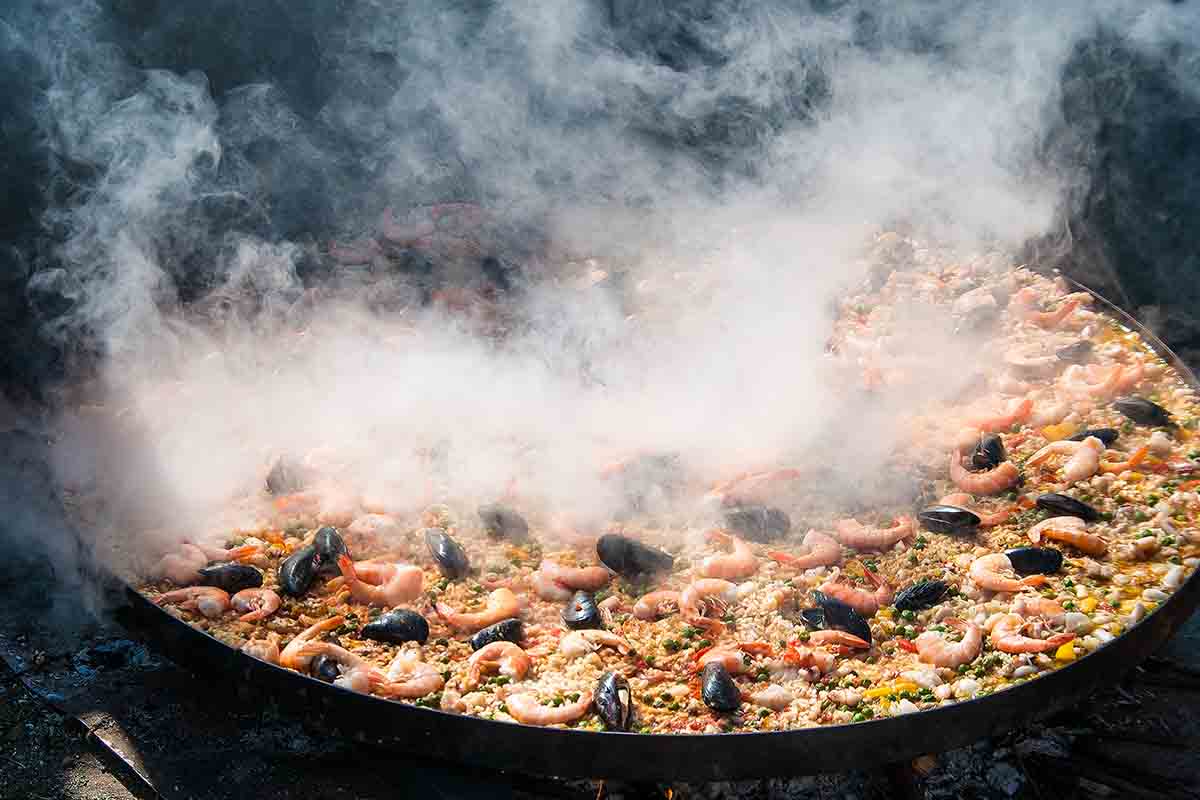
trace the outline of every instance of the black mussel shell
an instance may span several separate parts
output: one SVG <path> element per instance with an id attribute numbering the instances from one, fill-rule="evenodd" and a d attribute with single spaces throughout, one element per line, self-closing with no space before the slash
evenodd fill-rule
<path id="1" fill-rule="evenodd" d="M 994 468 L 1006 459 L 1006 454 L 1002 439 L 998 434 L 986 434 L 980 440 L 971 454 L 971 466 L 977 470 L 989 470 Z"/>
<path id="2" fill-rule="evenodd" d="M 981 521 L 979 516 L 968 510 L 955 506 L 938 504 L 923 509 L 918 515 L 918 519 L 922 527 L 933 532 L 949 534 L 964 534 L 973 533 Z"/>
<path id="3" fill-rule="evenodd" d="M 303 470 L 286 456 L 280 456 L 273 465 L 266 478 L 266 485 L 269 492 L 273 495 L 283 495 L 301 491 L 306 485 Z"/>
<path id="4" fill-rule="evenodd" d="M 1082 441 L 1089 437 L 1094 437 L 1100 440 L 1106 447 L 1110 446 L 1116 441 L 1119 436 L 1119 430 L 1111 428 L 1101 428 L 1097 429 L 1089 429 L 1069 437 L 1068 441 Z"/>
<path id="5" fill-rule="evenodd" d="M 297 550 L 280 564 L 278 571 L 278 582 L 281 590 L 285 594 L 298 597 L 303 595 L 312 584 L 317 574 L 318 558 L 315 546 L 311 544 Z"/>
<path id="6" fill-rule="evenodd" d="M 726 511 L 724 516 L 726 525 L 744 538 L 759 543 L 767 543 L 785 536 L 791 529 L 791 518 L 782 510 L 771 507 L 754 505 L 737 507 Z"/>
<path id="7" fill-rule="evenodd" d="M 1070 516 L 1077 517 L 1089 522 L 1098 520 L 1102 517 L 1096 509 L 1085 503 L 1067 495 L 1056 493 L 1047 493 L 1039 496 L 1036 501 L 1036 506 L 1059 516 Z"/>
<path id="8" fill-rule="evenodd" d="M 602 535 L 597 541 L 596 550 L 599 560 L 609 569 L 625 577 L 630 578 L 670 571 L 675 559 L 669 554 L 622 535 L 610 533 Z"/>
<path id="9" fill-rule="evenodd" d="M 1058 572 L 1063 562 L 1063 555 L 1059 550 L 1052 548 L 1030 546 L 1011 549 L 1006 552 L 1015 572 L 1022 575 L 1039 574 L 1050 574 Z"/>
<path id="10" fill-rule="evenodd" d="M 812 590 L 814 600 L 823 613 L 825 629 L 840 630 L 858 637 L 869 643 L 873 640 L 869 624 L 861 615 L 850 606 L 817 590 Z"/>
<path id="11" fill-rule="evenodd" d="M 454 579 L 464 576 L 469 570 L 470 566 L 467 554 L 460 544 L 451 537 L 443 528 L 425 528 L 424 537 L 430 553 L 442 574 L 448 578 Z"/>
<path id="12" fill-rule="evenodd" d="M 562 621 L 567 627 L 575 630 L 582 629 L 593 629 L 604 628 L 599 609 L 592 594 L 582 590 L 577 591 L 561 612 Z"/>
<path id="13" fill-rule="evenodd" d="M 932 580 L 919 582 L 902 590 L 895 596 L 894 605 L 897 610 L 904 611 L 917 611 L 932 607 L 941 601 L 949 589 L 949 584 L 939 580 Z"/>
<path id="14" fill-rule="evenodd" d="M 705 665 L 701 673 L 701 681 L 702 697 L 706 705 L 717 712 L 731 712 L 736 710 L 741 702 L 741 695 L 740 691 L 725 667 L 717 661 L 711 661 Z"/>
<path id="15" fill-rule="evenodd" d="M 248 565 L 236 563 L 221 563 L 204 567 L 198 571 L 201 577 L 199 585 L 214 586 L 232 594 L 244 589 L 261 587 L 263 580 L 263 574 L 257 569 Z"/>
<path id="16" fill-rule="evenodd" d="M 1073 344 L 1065 346 L 1056 350 L 1055 353 L 1059 360 L 1069 363 L 1080 364 L 1088 361 L 1094 348 L 1093 342 L 1085 339 Z"/>
<path id="17" fill-rule="evenodd" d="M 600 679 L 594 691 L 593 702 L 606 729 L 616 731 L 628 730 L 632 719 L 633 705 L 631 692 L 627 681 L 617 673 L 607 672 Z"/>
<path id="18" fill-rule="evenodd" d="M 1128 396 L 1114 401 L 1113 405 L 1118 411 L 1131 420 L 1136 423 L 1153 426 L 1175 426 L 1170 414 L 1166 409 L 1147 399 L 1139 396 Z"/>
<path id="19" fill-rule="evenodd" d="M 342 555 L 350 555 L 347 547 L 337 528 L 326 526 L 318 530 L 314 538 L 313 544 L 318 558 L 318 571 L 322 574 L 336 574 L 340 571 L 337 565 L 338 558 Z"/>
<path id="20" fill-rule="evenodd" d="M 524 517 L 518 512 L 506 506 L 499 504 L 490 504 L 479 507 L 477 511 L 487 533 L 493 537 L 506 539 L 512 541 L 521 541 L 528 538 L 529 526 Z"/>
<path id="21" fill-rule="evenodd" d="M 484 628 L 475 633 L 469 640 L 472 650 L 478 650 L 489 644 L 500 641 L 506 641 L 514 643 L 519 643 L 523 635 L 523 625 L 520 619 L 510 618 Z"/>
<path id="22" fill-rule="evenodd" d="M 410 641 L 425 643 L 429 634 L 429 624 L 422 615 L 409 609 L 393 609 L 362 627 L 361 635 L 369 639 L 397 644 Z"/>
<path id="23" fill-rule="evenodd" d="M 331 683 L 341 675 L 338 662 L 334 659 L 324 654 L 319 654 L 311 659 L 309 667 L 309 671 L 313 677 L 328 683 Z"/>
<path id="24" fill-rule="evenodd" d="M 824 612 L 819 608 L 806 608 L 800 610 L 799 615 L 803 623 L 812 630 L 820 630 L 825 629 L 825 621 Z"/>

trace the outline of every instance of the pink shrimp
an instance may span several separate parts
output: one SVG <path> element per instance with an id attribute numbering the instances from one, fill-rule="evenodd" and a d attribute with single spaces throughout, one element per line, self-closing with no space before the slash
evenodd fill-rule
<path id="1" fill-rule="evenodd" d="M 790 468 L 783 468 L 774 470 L 744 473 L 717 485 L 706 495 L 707 499 L 719 501 L 724 506 L 767 502 L 784 486 L 802 475 L 801 470 Z"/>
<path id="2" fill-rule="evenodd" d="M 1021 615 L 1013 613 L 1003 615 L 992 622 L 989 632 L 989 636 L 995 649 L 1008 653 L 1039 653 L 1055 649 L 1075 638 L 1074 633 L 1065 633 L 1054 635 L 1046 639 L 1037 639 L 1025 636 L 1022 632 L 1028 623 Z"/>
<path id="3" fill-rule="evenodd" d="M 820 591 L 850 606 L 864 617 L 873 616 L 880 607 L 888 605 L 892 600 L 894 594 L 892 588 L 880 577 L 863 565 L 859 564 L 865 575 L 877 589 L 873 592 L 859 589 L 847 583 L 828 581 L 820 586 Z"/>
<path id="4" fill-rule="evenodd" d="M 268 663 L 279 665 L 280 659 L 279 634 L 271 631 L 265 639 L 249 640 L 242 645 L 241 652 Z"/>
<path id="5" fill-rule="evenodd" d="M 175 604 L 184 609 L 197 611 L 206 618 L 217 618 L 230 609 L 230 598 L 228 593 L 218 588 L 209 586 L 193 586 L 170 591 L 160 596 L 155 602 L 160 605 Z"/>
<path id="6" fill-rule="evenodd" d="M 1115 396 L 1123 382 L 1123 366 L 1118 364 L 1112 366 L 1106 377 L 1100 377 L 1100 373 L 1095 369 L 1089 370 L 1081 365 L 1072 365 L 1066 369 L 1060 379 L 1060 386 L 1066 393 L 1079 397 L 1089 397 L 1105 398 Z M 1100 380 L 1092 380 L 1093 376 Z"/>
<path id="7" fill-rule="evenodd" d="M 535 725 L 544 725 L 563 724 L 577 720 L 587 713 L 592 703 L 592 696 L 590 692 L 583 692 L 577 701 L 559 706 L 550 706 L 542 705 L 531 692 L 508 694 L 505 701 L 509 715 L 522 724 Z"/>
<path id="8" fill-rule="evenodd" d="M 988 590 L 1000 592 L 1018 592 L 1026 588 L 1044 584 L 1047 579 L 1045 575 L 1032 575 L 1019 579 L 1008 577 L 1005 573 L 1011 572 L 1013 568 L 1009 557 L 1002 552 L 982 556 L 974 560 L 969 568 L 969 575 L 978 586 Z"/>
<path id="9" fill-rule="evenodd" d="M 280 607 L 281 599 L 277 593 L 269 588 L 246 588 L 233 595 L 231 599 L 231 604 L 234 609 L 242 614 L 239 621 L 254 621 L 266 618 L 275 612 Z"/>
<path id="10" fill-rule="evenodd" d="M 779 563 L 799 569 L 807 569 L 823 566 L 830 566 L 840 562 L 842 555 L 841 545 L 836 539 L 814 529 L 810 529 L 805 535 L 802 541 L 801 547 L 804 552 L 801 556 L 781 551 L 768 551 L 768 556 Z"/>
<path id="11" fill-rule="evenodd" d="M 372 680 L 371 693 L 392 698 L 416 699 L 441 690 L 444 686 L 445 681 L 438 669 L 433 665 L 421 661 L 419 651 L 400 651 L 395 656 L 386 673 L 380 676 L 383 680 Z"/>
<path id="12" fill-rule="evenodd" d="M 409 602 L 420 596 L 423 582 L 423 573 L 419 566 L 370 562 L 354 562 L 345 554 L 338 557 L 338 566 L 354 599 L 358 602 L 376 606 L 394 606 Z"/>
<path id="13" fill-rule="evenodd" d="M 568 657 L 574 658 L 586 655 L 597 650 L 602 646 L 611 647 L 623 655 L 628 654 L 632 648 L 628 641 L 616 634 L 609 631 L 588 629 L 573 631 L 562 637 L 559 641 L 559 652 Z"/>
<path id="14" fill-rule="evenodd" d="M 914 641 L 920 661 L 939 667 L 954 668 L 972 662 L 979 654 L 982 647 L 982 629 L 977 625 L 957 619 L 948 619 L 944 623 L 964 632 L 963 638 L 958 642 L 951 642 L 940 633 L 935 631 L 924 631 Z"/>
<path id="15" fill-rule="evenodd" d="M 635 604 L 633 613 L 636 618 L 642 620 L 653 620 L 671 614 L 679 609 L 680 593 L 673 590 L 659 590 L 643 595 Z"/>
<path id="16" fill-rule="evenodd" d="M 1090 555 L 1103 555 L 1107 550 L 1107 543 L 1102 537 L 1086 532 L 1086 522 L 1080 518 L 1068 516 L 1060 516 L 1046 519 L 1033 526 L 1027 533 L 1030 540 L 1039 545 L 1043 538 L 1066 543 Z"/>
<path id="17" fill-rule="evenodd" d="M 1114 389 L 1114 394 L 1122 394 L 1132 391 L 1145 378 L 1145 363 L 1140 360 L 1136 360 L 1132 366 L 1126 368 L 1121 376 Z"/>
<path id="18" fill-rule="evenodd" d="M 985 472 L 968 472 L 962 464 L 963 455 L 961 450 L 955 450 L 950 457 L 950 478 L 959 489 L 972 494 L 998 494 L 1014 487 L 1021 478 L 1021 474 L 1011 461 L 1005 461 Z"/>
<path id="19" fill-rule="evenodd" d="M 1017 507 L 1014 503 L 991 514 L 971 505 L 971 498 L 968 493 L 952 493 L 940 499 L 939 503 L 964 508 L 970 511 L 980 518 L 980 527 L 993 527 L 1004 523 L 1016 512 Z"/>
<path id="20" fill-rule="evenodd" d="M 340 627 L 345 621 L 344 616 L 335 616 L 315 623 L 292 639 L 280 654 L 279 662 L 280 666 L 303 672 L 307 670 L 311 657 L 302 652 L 304 646 L 312 641 L 317 635 Z"/>
<path id="21" fill-rule="evenodd" d="M 1098 438 L 1089 436 L 1082 441 L 1063 440 L 1052 442 L 1034 453 L 1025 463 L 1029 466 L 1036 466 L 1044 462 L 1052 455 L 1068 455 L 1069 459 L 1063 466 L 1063 477 L 1067 482 L 1072 483 L 1092 477 L 1100 468 L 1100 457 L 1105 448 L 1103 442 Z"/>
<path id="22" fill-rule="evenodd" d="M 709 531 L 709 538 L 729 542 L 732 549 L 729 554 L 711 555 L 703 560 L 698 569 L 699 574 L 708 578 L 718 578 L 733 580 L 749 577 L 758 571 L 758 561 L 748 543 L 738 537 L 719 531 Z"/>
<path id="23" fill-rule="evenodd" d="M 177 584 L 186 585 L 193 583 L 200 578 L 199 570 L 214 561 L 241 561 L 259 554 L 260 548 L 255 545 L 245 545 L 233 548 L 220 548 L 188 542 L 180 544 L 179 551 L 163 556 L 154 568 L 154 574 L 160 577 L 166 578 Z"/>
<path id="24" fill-rule="evenodd" d="M 545 577 L 562 586 L 572 590 L 595 591 L 607 585 L 611 579 L 612 573 L 606 568 L 602 566 L 578 567 L 567 567 L 544 558 L 540 565 L 539 570 Z"/>
<path id="25" fill-rule="evenodd" d="M 1126 461 L 1120 462 L 1114 462 L 1100 461 L 1100 471 L 1105 473 L 1116 474 L 1129 470 L 1134 470 L 1142 463 L 1149 453 L 1149 446 L 1143 445 L 1129 457 Z"/>
<path id="26" fill-rule="evenodd" d="M 1066 614 L 1066 610 L 1058 601 L 1036 595 L 1023 595 L 1015 597 L 1012 606 L 1012 611 L 1023 616 L 1038 616 L 1050 619 L 1061 618 Z"/>
<path id="27" fill-rule="evenodd" d="M 517 681 L 525 677 L 532 665 L 532 659 L 521 647 L 509 641 L 497 641 L 486 645 L 475 652 L 468 660 L 468 675 L 463 681 L 463 688 L 470 690 L 477 687 L 485 673 L 495 671 L 512 680 Z"/>
<path id="28" fill-rule="evenodd" d="M 847 632 L 839 630 L 818 630 L 810 633 L 807 641 L 812 645 L 821 646 L 840 646 L 857 649 L 870 649 L 870 642 Z"/>
<path id="29" fill-rule="evenodd" d="M 720 662 L 730 674 L 740 674 L 748 671 L 747 657 L 741 650 L 731 649 L 727 646 L 710 648 L 696 659 L 696 668 L 698 672 L 707 664 L 711 662 Z"/>
<path id="30" fill-rule="evenodd" d="M 1033 405 L 1032 401 L 1029 397 L 1013 400 L 1008 411 L 1003 413 L 969 419 L 966 423 L 967 426 L 986 432 L 997 432 L 1009 429 L 1014 425 L 1027 419 L 1032 411 Z"/>
<path id="31" fill-rule="evenodd" d="M 844 545 L 861 550 L 884 550 L 913 535 L 916 528 L 914 520 L 910 517 L 905 516 L 896 519 L 890 528 L 869 528 L 852 519 L 841 519 L 834 523 L 837 539 Z"/>
<path id="32" fill-rule="evenodd" d="M 716 632 L 724 631 L 724 625 L 719 620 L 707 619 L 706 614 L 710 609 L 721 613 L 737 600 L 737 589 L 736 585 L 724 579 L 702 578 L 694 581 L 686 587 L 680 595 L 679 602 L 680 611 L 686 621 L 694 625 L 706 627 Z"/>
<path id="33" fill-rule="evenodd" d="M 1045 329 L 1051 329 L 1056 328 L 1079 307 L 1081 301 L 1077 298 L 1068 298 L 1055 310 L 1051 312 L 1042 312 L 1035 310 L 1039 300 L 1038 292 L 1030 286 L 1018 291 L 1013 298 L 1015 308 L 1021 318 Z"/>
<path id="34" fill-rule="evenodd" d="M 540 569 L 533 572 L 530 577 L 530 584 L 534 592 L 539 598 L 549 601 L 564 601 L 571 598 L 574 591 L 556 581 L 545 572 Z"/>
<path id="35" fill-rule="evenodd" d="M 490 593 L 484 610 L 477 612 L 458 612 L 446 604 L 439 602 L 435 607 L 438 614 L 452 627 L 473 632 L 505 619 L 516 617 L 520 611 L 520 601 L 511 590 L 501 587 Z"/>

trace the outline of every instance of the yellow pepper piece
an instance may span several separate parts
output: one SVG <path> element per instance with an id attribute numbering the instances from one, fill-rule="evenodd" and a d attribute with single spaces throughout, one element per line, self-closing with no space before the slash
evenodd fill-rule
<path id="1" fill-rule="evenodd" d="M 1123 479 L 1128 483 L 1136 483 L 1142 481 L 1144 477 L 1142 473 L 1134 471 L 1130 471 Z"/>
<path id="2" fill-rule="evenodd" d="M 918 685 L 910 681 L 898 681 L 893 684 L 893 688 L 895 692 L 916 691 L 920 688 Z"/>
<path id="3" fill-rule="evenodd" d="M 1077 430 L 1077 426 L 1069 422 L 1064 422 L 1054 425 L 1050 425 L 1043 428 L 1042 432 L 1045 438 L 1051 441 L 1056 441 L 1064 439 L 1074 434 Z"/>
<path id="4" fill-rule="evenodd" d="M 1073 661 L 1076 657 L 1074 648 L 1072 642 L 1067 642 L 1058 648 L 1055 654 L 1055 659 L 1062 661 Z"/>
<path id="5" fill-rule="evenodd" d="M 869 689 L 863 693 L 864 699 L 874 699 L 884 697 L 893 692 L 892 688 L 887 686 L 886 686 Z"/>
<path id="6" fill-rule="evenodd" d="M 876 613 L 876 616 L 887 619 L 891 619 L 893 616 L 893 611 L 891 607 L 880 608 Z"/>
<path id="7" fill-rule="evenodd" d="M 890 685 L 873 688 L 863 692 L 863 697 L 866 699 L 882 698 L 894 694 L 907 691 L 915 691 L 919 689 L 918 685 L 909 681 L 898 681 Z"/>
<path id="8" fill-rule="evenodd" d="M 1089 597 L 1082 599 L 1079 604 L 1080 609 L 1085 613 L 1092 613 L 1098 605 L 1098 599 L 1090 596 Z"/>

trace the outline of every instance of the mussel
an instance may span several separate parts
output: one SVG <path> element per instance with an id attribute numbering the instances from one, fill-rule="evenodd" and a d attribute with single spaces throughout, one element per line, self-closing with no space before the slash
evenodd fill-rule
<path id="1" fill-rule="evenodd" d="M 1028 546 L 1007 550 L 1006 554 L 1012 564 L 1013 570 L 1020 575 L 1041 574 L 1051 574 L 1059 571 L 1063 562 L 1063 554 L 1058 550 L 1053 548 Z"/>
<path id="2" fill-rule="evenodd" d="M 316 576 L 319 562 L 315 545 L 309 544 L 297 550 L 280 564 L 277 575 L 280 588 L 285 594 L 298 597 L 303 595 L 311 585 Z"/>
<path id="3" fill-rule="evenodd" d="M 979 441 L 971 454 L 971 464 L 974 469 L 983 471 L 993 469 L 1006 459 L 1006 454 L 1002 439 L 998 434 L 986 434 Z"/>
<path id="4" fill-rule="evenodd" d="M 582 590 L 576 592 L 561 612 L 561 619 L 566 626 L 574 630 L 585 629 L 602 628 L 603 624 L 599 609 L 592 594 Z"/>
<path id="5" fill-rule="evenodd" d="M 506 539 L 512 541 L 521 541 L 528 538 L 529 526 L 524 517 L 518 512 L 504 505 L 496 503 L 480 506 L 477 511 L 487 533 L 492 537 Z"/>
<path id="6" fill-rule="evenodd" d="M 918 515 L 918 520 L 925 529 L 938 533 L 953 534 L 966 534 L 973 533 L 980 524 L 981 520 L 979 516 L 968 510 L 955 506 L 939 504 L 924 508 Z"/>
<path id="7" fill-rule="evenodd" d="M 1155 403 L 1145 398 L 1138 396 L 1128 396 L 1114 401 L 1113 406 L 1126 417 L 1136 423 L 1152 426 L 1161 426 L 1174 427 L 1175 424 L 1167 410 Z"/>
<path id="8" fill-rule="evenodd" d="M 1080 364 L 1088 361 L 1094 348 L 1093 344 L 1090 340 L 1084 339 L 1075 343 L 1056 349 L 1055 354 L 1059 360 L 1069 363 Z"/>
<path id="9" fill-rule="evenodd" d="M 399 644 L 404 642 L 413 641 L 423 644 L 427 640 L 430 628 L 427 621 L 420 613 L 407 609 L 394 609 L 363 626 L 361 636 L 372 640 Z"/>
<path id="10" fill-rule="evenodd" d="M 893 604 L 898 611 L 917 611 L 932 607 L 941 601 L 949 589 L 949 585 L 943 581 L 937 580 L 930 580 L 916 583 L 902 590 L 896 594 Z"/>
<path id="11" fill-rule="evenodd" d="M 1119 430 L 1111 428 L 1100 428 L 1096 429 L 1088 429 L 1067 438 L 1070 441 L 1082 441 L 1090 437 L 1094 437 L 1100 440 L 1106 447 L 1110 446 L 1116 441 L 1119 436 Z"/>
<path id="12" fill-rule="evenodd" d="M 870 627 L 866 620 L 848 604 L 827 595 L 817 590 L 813 590 L 812 595 L 818 607 L 822 613 L 822 628 L 843 631 L 858 637 L 869 643 L 873 640 Z"/>
<path id="13" fill-rule="evenodd" d="M 602 535 L 597 541 L 596 550 L 599 560 L 608 568 L 625 577 L 630 578 L 670 571 L 673 565 L 674 559 L 670 554 L 646 545 L 624 535 L 610 533 Z"/>
<path id="14" fill-rule="evenodd" d="M 632 695 L 627 681 L 620 675 L 614 672 L 607 672 L 602 675 L 594 691 L 593 701 L 598 714 L 606 729 L 614 731 L 624 731 L 629 729 L 633 708 Z"/>
<path id="15" fill-rule="evenodd" d="M 520 619 L 510 618 L 493 624 L 478 631 L 469 640 L 472 650 L 478 650 L 487 645 L 499 641 L 506 641 L 514 643 L 519 643 L 523 635 L 523 625 Z"/>
<path id="16" fill-rule="evenodd" d="M 791 518 L 782 510 L 772 507 L 757 505 L 751 505 L 732 508 L 724 513 L 726 525 L 746 539 L 759 543 L 767 543 L 785 536 L 791 529 Z"/>
<path id="17" fill-rule="evenodd" d="M 338 662 L 334 659 L 324 654 L 319 654 L 312 658 L 309 665 L 309 671 L 312 676 L 327 683 L 331 683 L 339 677 L 341 673 Z"/>
<path id="18" fill-rule="evenodd" d="M 344 555 L 350 556 L 349 551 L 342 537 L 336 527 L 326 526 L 318 530 L 313 540 L 318 562 L 318 573 L 323 574 L 338 574 L 340 571 L 337 564 L 339 556 Z"/>
<path id="19" fill-rule="evenodd" d="M 280 456 L 273 465 L 266 478 L 266 485 L 269 492 L 273 495 L 283 495 L 301 491 L 306 485 L 303 470 L 286 456 Z"/>
<path id="20" fill-rule="evenodd" d="M 1083 502 L 1064 494 L 1056 493 L 1048 493 L 1039 496 L 1036 501 L 1037 506 L 1058 516 L 1072 516 L 1091 522 L 1101 519 L 1100 511 Z"/>
<path id="21" fill-rule="evenodd" d="M 263 574 L 257 569 L 248 565 L 236 563 L 220 563 L 207 566 L 199 570 L 201 578 L 200 585 L 213 586 L 232 594 L 244 589 L 261 587 L 263 580 Z"/>
<path id="22" fill-rule="evenodd" d="M 702 697 L 706 705 L 717 712 L 731 712 L 736 710 L 741 702 L 741 693 L 724 665 L 717 661 L 711 661 L 704 666 L 700 676 Z"/>
<path id="23" fill-rule="evenodd" d="M 443 528 L 425 528 L 424 533 L 424 538 L 430 553 L 442 574 L 448 578 L 453 579 L 461 577 L 467 573 L 470 567 L 469 560 L 465 551 L 460 544 L 451 537 Z"/>

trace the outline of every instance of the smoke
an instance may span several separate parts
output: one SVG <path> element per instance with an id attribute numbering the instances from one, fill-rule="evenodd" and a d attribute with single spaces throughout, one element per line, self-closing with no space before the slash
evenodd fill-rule
<path id="1" fill-rule="evenodd" d="M 256 486 L 278 453 L 311 454 L 349 490 L 407 508 L 434 499 L 490 500 L 514 490 L 534 506 L 569 510 L 573 525 L 600 525 L 621 509 L 620 492 L 596 475 L 604 461 L 646 451 L 676 453 L 698 476 L 717 477 L 760 465 L 844 458 L 880 462 L 899 438 L 894 420 L 903 407 L 952 395 L 989 361 L 933 312 L 909 308 L 894 344 L 916 378 L 912 392 L 881 405 L 858 395 L 839 364 L 823 352 L 834 307 L 868 272 L 863 247 L 879 229 L 900 225 L 967 252 L 1016 251 L 1029 240 L 1050 249 L 1095 184 L 1100 109 L 1078 110 L 1080 63 L 1093 90 L 1128 59 L 1166 59 L 1170 84 L 1195 97 L 1194 9 L 1117 3 L 924 4 L 661 2 L 387 4 L 115 2 L 16 3 L 0 16 L 4 63 L 28 74 L 19 97 L 45 176 L 43 227 L 26 285 L 40 337 L 80 360 L 66 359 L 106 412 L 64 416 L 58 471 L 69 487 L 103 487 L 114 500 L 111 522 L 163 528 L 167 537 L 230 522 L 216 511 Z M 447 232 L 419 206 L 452 201 L 475 203 L 493 214 Z M 472 319 L 448 310 L 464 286 L 485 310 Z"/>

